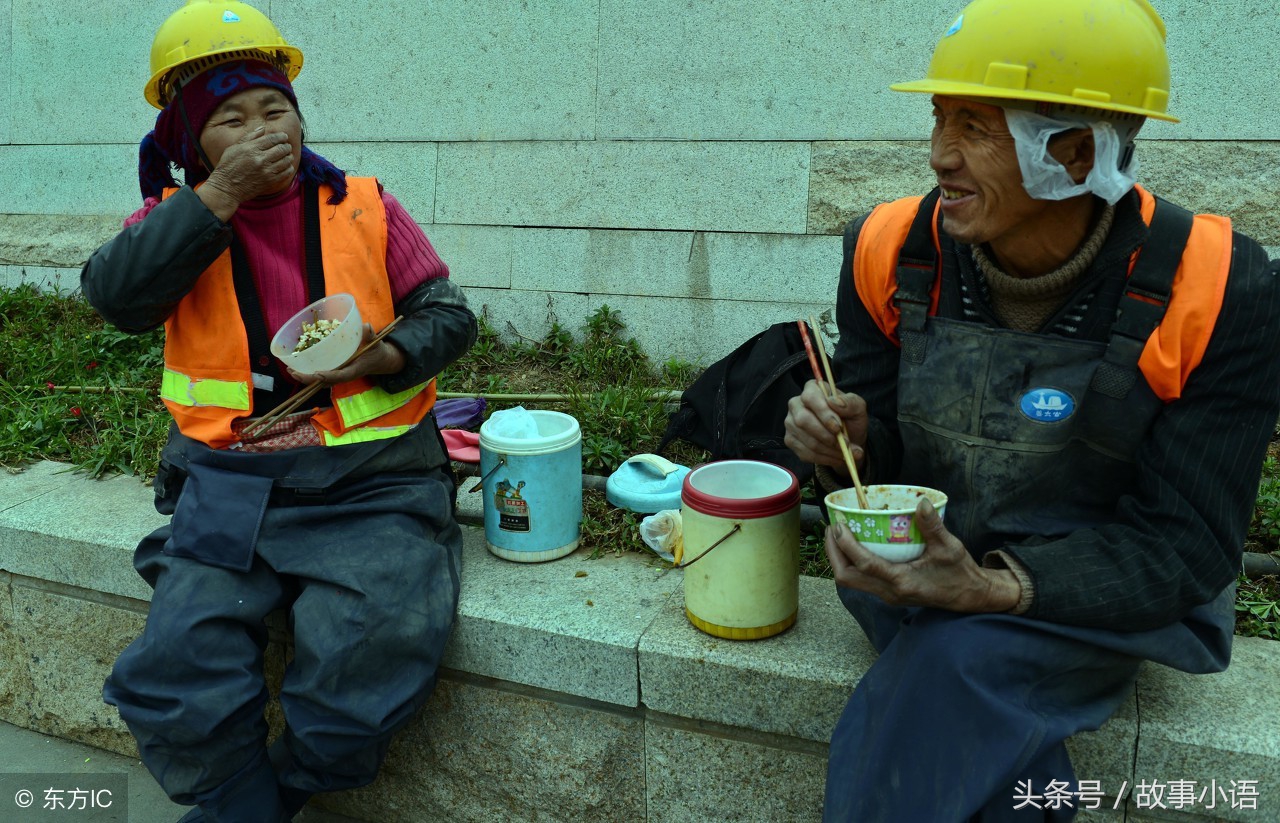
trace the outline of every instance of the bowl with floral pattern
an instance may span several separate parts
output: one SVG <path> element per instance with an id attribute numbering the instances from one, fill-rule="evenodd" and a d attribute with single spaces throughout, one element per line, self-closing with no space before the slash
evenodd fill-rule
<path id="1" fill-rule="evenodd" d="M 940 516 L 944 515 L 948 495 L 935 489 L 912 485 L 871 485 L 863 487 L 867 497 L 868 508 L 861 507 L 854 488 L 838 490 L 827 495 L 824 501 L 831 523 L 844 523 L 863 546 L 873 553 L 892 562 L 908 562 L 917 558 L 923 553 L 925 542 L 915 521 L 916 509 L 921 499 L 928 498 Z"/>

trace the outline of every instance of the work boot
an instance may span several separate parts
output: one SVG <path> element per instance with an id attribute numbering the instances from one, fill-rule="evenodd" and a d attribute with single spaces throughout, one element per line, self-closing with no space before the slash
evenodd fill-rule
<path id="1" fill-rule="evenodd" d="M 190 821 L 203 821 L 207 823 L 286 823 L 293 815 L 287 815 L 281 801 L 274 771 L 264 754 L 256 763 L 245 769 L 210 795 L 202 798 L 199 809 L 203 816 L 191 817 Z"/>
<path id="2" fill-rule="evenodd" d="M 282 806 L 289 821 L 299 813 L 314 793 L 283 785 L 277 785 L 282 802 Z"/>

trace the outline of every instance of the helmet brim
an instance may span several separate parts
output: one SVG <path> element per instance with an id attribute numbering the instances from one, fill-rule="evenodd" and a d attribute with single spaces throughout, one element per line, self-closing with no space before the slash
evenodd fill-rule
<path id="1" fill-rule="evenodd" d="M 177 60 L 156 72 L 150 79 L 144 89 L 144 98 L 157 109 L 164 109 L 165 103 L 160 95 L 165 79 L 175 71 L 196 59 L 210 61 L 210 68 L 218 63 L 236 59 L 245 51 L 278 52 L 285 56 L 282 67 L 289 81 L 293 82 L 301 71 L 303 63 L 303 55 L 300 49 L 289 45 L 274 45 L 267 47 L 247 46 L 240 44 L 230 44 L 225 48 L 208 51 L 194 58 Z M 226 59 L 220 62 L 216 59 L 221 55 L 227 55 Z"/>
<path id="2" fill-rule="evenodd" d="M 1022 100 L 1085 107 L 1152 118 L 1179 124 L 1179 119 L 1164 112 L 1148 109 L 1032 90 L 996 89 L 982 84 L 930 79 L 891 84 L 889 88 L 894 91 L 933 94 L 951 97 L 975 98 L 992 100 L 994 105 L 999 100 Z"/>

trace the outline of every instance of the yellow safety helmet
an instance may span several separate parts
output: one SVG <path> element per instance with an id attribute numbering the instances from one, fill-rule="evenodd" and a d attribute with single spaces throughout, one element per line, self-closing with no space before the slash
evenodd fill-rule
<path id="1" fill-rule="evenodd" d="M 303 52 L 288 43 L 268 17 L 252 7 L 236 0 L 187 0 L 186 4 L 167 18 L 157 31 L 151 48 L 150 61 L 151 77 L 144 89 L 144 96 L 155 108 L 162 108 L 168 103 L 173 87 L 220 63 L 241 59 L 258 59 L 275 64 L 291 81 L 301 72 Z"/>
<path id="2" fill-rule="evenodd" d="M 1167 113 L 1170 82 L 1164 23 L 1148 0 L 973 0 L 947 30 L 936 47 L 925 79 L 891 85 L 891 90 L 993 100 L 1017 100 L 1078 106 L 1179 122 Z"/>

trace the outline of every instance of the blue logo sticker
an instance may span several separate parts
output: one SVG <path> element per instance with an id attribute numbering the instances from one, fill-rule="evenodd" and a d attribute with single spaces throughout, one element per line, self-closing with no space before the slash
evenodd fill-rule
<path id="1" fill-rule="evenodd" d="M 222 17 L 222 22 L 227 23 L 239 22 L 241 21 L 240 17 L 230 10 L 224 10 Z"/>
<path id="2" fill-rule="evenodd" d="M 948 37 L 953 35 L 960 31 L 963 25 L 963 15 L 962 13 L 945 33 L 943 37 Z"/>
<path id="3" fill-rule="evenodd" d="M 1057 422 L 1069 418 L 1075 410 L 1075 402 L 1071 395 L 1056 389 L 1040 387 L 1030 390 L 1020 400 L 1020 411 L 1029 419 L 1040 422 Z"/>

